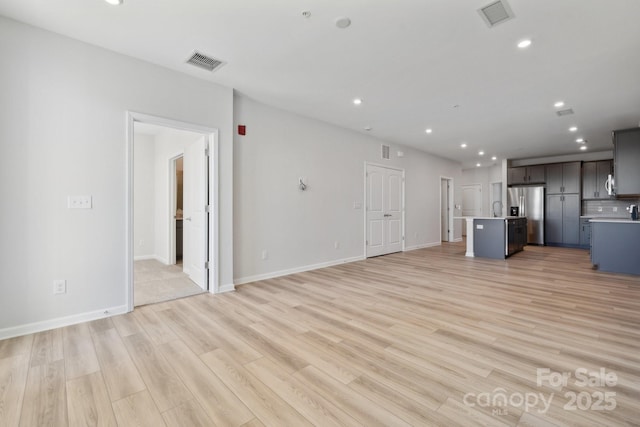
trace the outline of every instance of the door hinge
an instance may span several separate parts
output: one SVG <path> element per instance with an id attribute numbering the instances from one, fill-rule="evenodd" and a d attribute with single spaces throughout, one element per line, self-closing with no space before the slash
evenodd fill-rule
<path id="1" fill-rule="evenodd" d="M 402 240 L 404 241 L 405 240 L 405 236 L 402 236 Z"/>
<path id="2" fill-rule="evenodd" d="M 369 245 L 369 243 L 367 239 L 366 241 L 366 245 Z"/>
<path id="3" fill-rule="evenodd" d="M 210 213 L 212 210 L 212 205 L 206 205 L 205 207 L 205 211 L 206 213 Z"/>
<path id="4" fill-rule="evenodd" d="M 208 145 L 205 149 L 205 156 L 209 157 L 210 155 L 210 148 Z"/>
<path id="5" fill-rule="evenodd" d="M 205 262 L 205 267 L 203 268 L 207 269 L 210 269 L 210 262 L 206 261 L 208 262 Z"/>

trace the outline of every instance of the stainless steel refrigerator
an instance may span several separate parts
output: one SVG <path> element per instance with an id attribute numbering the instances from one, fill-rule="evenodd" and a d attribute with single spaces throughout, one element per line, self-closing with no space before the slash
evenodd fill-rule
<path id="1" fill-rule="evenodd" d="M 527 217 L 527 244 L 545 245 L 544 218 L 545 187 L 539 186 L 524 186 L 522 187 L 509 187 L 507 190 L 508 214 L 512 211 L 511 207 L 518 207 L 518 216 Z"/>

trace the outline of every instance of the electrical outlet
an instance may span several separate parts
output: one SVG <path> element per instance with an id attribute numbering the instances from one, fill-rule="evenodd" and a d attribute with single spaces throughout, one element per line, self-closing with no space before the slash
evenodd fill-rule
<path id="1" fill-rule="evenodd" d="M 92 196 L 68 196 L 68 209 L 92 209 Z"/>
<path id="2" fill-rule="evenodd" d="M 334 247 L 335 249 L 339 249 L 340 245 L 339 241 L 335 241 L 334 243 Z"/>
<path id="3" fill-rule="evenodd" d="M 262 260 L 267 260 L 268 258 L 268 254 L 267 250 L 262 250 L 262 256 L 261 254 Z"/>
<path id="4" fill-rule="evenodd" d="M 599 206 L 598 208 L 598 212 L 602 212 L 603 210 L 602 206 Z"/>
<path id="5" fill-rule="evenodd" d="M 618 211 L 618 207 L 613 206 L 615 207 L 613 207 L 613 212 L 617 212 Z"/>
<path id="6" fill-rule="evenodd" d="M 65 294 L 66 292 L 66 280 L 54 280 L 53 283 L 53 294 Z"/>

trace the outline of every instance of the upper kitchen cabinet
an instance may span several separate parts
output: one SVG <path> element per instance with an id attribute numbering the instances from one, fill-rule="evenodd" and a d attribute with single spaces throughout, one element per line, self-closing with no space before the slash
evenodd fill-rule
<path id="1" fill-rule="evenodd" d="M 550 164 L 546 166 L 546 188 L 547 194 L 564 194 L 568 193 L 572 194 L 580 192 L 580 178 L 581 166 L 580 162 L 572 162 L 566 163 Z"/>
<path id="2" fill-rule="evenodd" d="M 614 185 L 616 196 L 631 196 L 640 195 L 640 128 L 632 128 L 632 129 L 613 131 L 614 153 Z"/>
<path id="3" fill-rule="evenodd" d="M 600 161 L 584 162 L 582 166 L 582 198 L 586 200 L 591 199 L 609 199 L 610 197 L 605 187 L 609 175 L 612 174 L 612 160 Z"/>
<path id="4" fill-rule="evenodd" d="M 508 185 L 537 184 L 543 184 L 545 181 L 545 165 L 536 165 L 538 166 L 514 167 L 508 168 Z"/>

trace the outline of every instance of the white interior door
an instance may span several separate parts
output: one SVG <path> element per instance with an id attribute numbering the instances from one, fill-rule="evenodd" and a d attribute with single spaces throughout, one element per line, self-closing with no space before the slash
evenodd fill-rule
<path id="1" fill-rule="evenodd" d="M 185 147 L 183 181 L 183 205 L 184 209 L 183 232 L 183 256 L 184 270 L 193 282 L 205 290 L 207 289 L 207 272 L 205 265 L 207 258 L 207 214 L 205 209 L 207 202 L 207 191 L 206 144 L 204 136 Z"/>
<path id="2" fill-rule="evenodd" d="M 366 172 L 366 256 L 369 257 L 402 251 L 403 247 L 403 171 L 371 165 L 367 165 Z"/>

